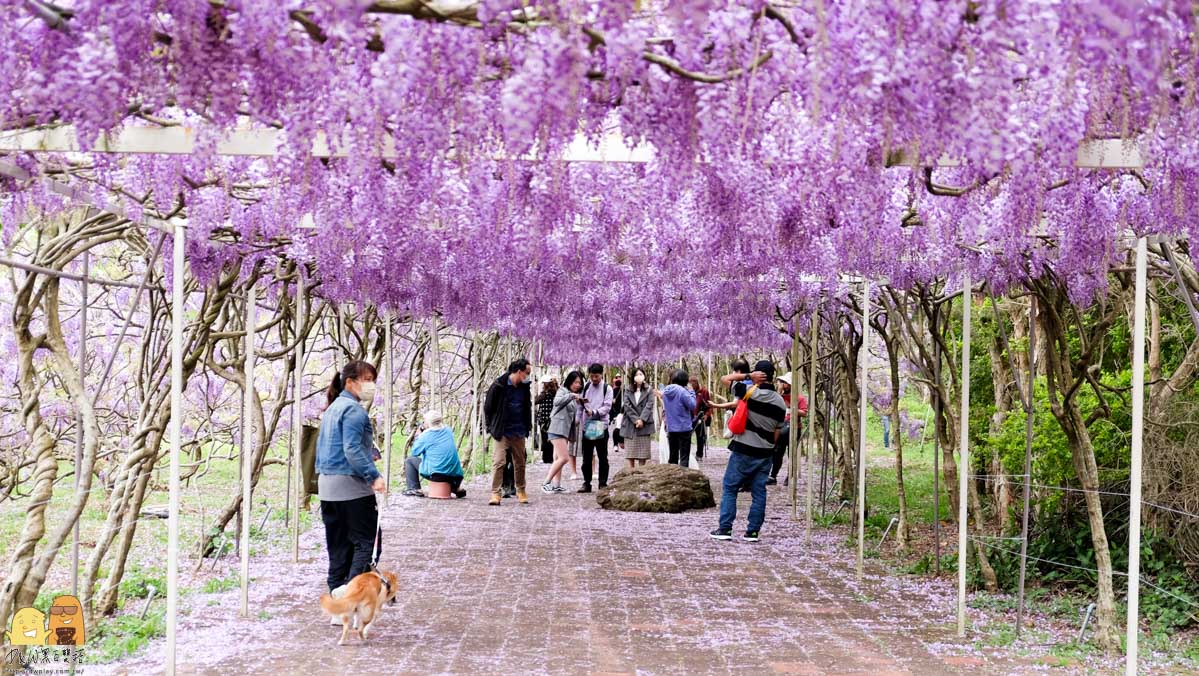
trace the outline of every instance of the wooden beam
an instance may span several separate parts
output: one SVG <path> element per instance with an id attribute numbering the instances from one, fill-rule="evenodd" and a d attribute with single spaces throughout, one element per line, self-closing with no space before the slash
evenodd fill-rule
<path id="1" fill-rule="evenodd" d="M 0 132 L 0 152 L 89 152 L 130 154 L 190 155 L 196 152 L 200 131 L 194 127 L 178 126 L 168 127 L 126 126 L 118 131 L 100 136 L 90 148 L 84 148 L 73 126 Z M 630 149 L 619 133 L 612 130 L 596 143 L 579 134 L 567 145 L 561 157 L 551 159 L 573 162 L 646 163 L 653 159 L 653 149 L 643 143 Z M 226 132 L 216 141 L 216 155 L 240 157 L 274 157 L 287 138 L 285 131 L 272 128 L 257 129 L 237 129 Z M 324 132 L 317 132 L 311 144 L 311 152 L 314 157 L 348 157 L 350 153 L 345 142 L 333 148 Z M 377 154 L 382 158 L 395 158 L 397 154 L 394 138 L 383 136 Z M 495 157 L 500 160 L 537 161 L 541 153 L 535 148 L 530 152 L 515 158 Z"/>

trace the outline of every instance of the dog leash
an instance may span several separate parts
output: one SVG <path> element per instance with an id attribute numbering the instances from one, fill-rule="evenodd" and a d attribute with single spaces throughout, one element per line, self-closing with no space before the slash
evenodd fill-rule
<path id="1" fill-rule="evenodd" d="M 380 541 L 381 535 L 381 523 L 383 510 L 387 503 L 386 498 L 386 492 L 382 493 L 377 493 L 375 497 L 376 501 L 376 532 L 372 550 L 372 556 L 370 565 L 370 569 L 378 574 L 377 567 L 378 562 L 381 555 Z"/>
<path id="2" fill-rule="evenodd" d="M 380 541 L 381 537 L 381 524 L 383 508 L 387 505 L 386 493 L 376 494 L 377 511 L 376 528 L 376 533 L 372 551 L 372 560 L 370 566 L 370 571 L 374 573 L 390 594 L 391 591 L 391 583 L 378 569 L 378 562 L 381 555 Z"/>

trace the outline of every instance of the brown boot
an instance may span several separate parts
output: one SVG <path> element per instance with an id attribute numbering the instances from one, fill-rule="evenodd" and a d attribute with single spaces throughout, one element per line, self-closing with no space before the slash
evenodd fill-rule
<path id="1" fill-rule="evenodd" d="M 501 494 L 497 492 L 493 492 L 490 500 L 488 504 L 490 506 L 498 506 L 501 504 L 502 498 Z"/>
<path id="2" fill-rule="evenodd" d="M 528 504 L 528 499 L 526 491 L 522 488 L 518 488 L 516 492 L 518 500 L 520 504 Z"/>

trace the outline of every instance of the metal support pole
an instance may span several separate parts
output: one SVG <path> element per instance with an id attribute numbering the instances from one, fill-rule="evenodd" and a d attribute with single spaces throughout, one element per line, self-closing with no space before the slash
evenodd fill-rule
<path id="1" fill-rule="evenodd" d="M 252 496 L 251 479 L 253 471 L 252 461 L 254 453 L 254 427 L 253 408 L 254 402 L 255 336 L 257 293 L 256 284 L 251 283 L 246 289 L 245 308 L 245 324 L 243 410 L 241 455 L 242 479 L 240 558 L 240 585 L 241 617 L 248 617 L 249 609 L 248 591 L 249 573 L 250 527 L 252 511 Z"/>
<path id="2" fill-rule="evenodd" d="M 180 481 L 181 432 L 183 412 L 183 342 L 185 229 L 182 224 L 175 224 L 173 238 L 172 285 L 171 382 L 171 414 L 169 426 L 170 450 L 169 477 L 167 577 L 166 646 L 164 657 L 165 673 L 170 676 L 175 673 L 177 626 Z"/>
<path id="3" fill-rule="evenodd" d="M 430 401 L 433 406 L 439 410 L 442 410 L 442 394 L 440 360 L 440 318 L 435 315 L 432 319 L 430 330 L 430 339 L 432 358 L 430 385 L 431 392 Z"/>
<path id="4" fill-rule="evenodd" d="M 800 423 L 798 413 L 798 401 L 801 391 L 799 380 L 800 368 L 800 347 L 799 343 L 800 327 L 800 319 L 798 314 L 793 318 L 790 381 L 791 379 L 791 392 L 789 408 L 790 420 L 788 435 L 788 449 L 790 456 L 790 466 L 788 476 L 791 497 L 792 515 L 793 521 L 798 519 L 798 479 L 799 467 L 798 432 Z"/>
<path id="5" fill-rule="evenodd" d="M 825 516 L 828 491 L 826 489 L 826 485 L 828 472 L 829 450 L 831 439 L 831 431 L 833 388 L 833 376 L 836 366 L 830 355 L 825 364 L 825 413 L 821 436 L 821 468 L 820 489 L 821 501 L 820 506 L 822 518 Z"/>
<path id="6" fill-rule="evenodd" d="M 707 388 L 710 394 L 714 388 L 714 364 L 713 353 L 709 351 L 707 361 L 707 368 L 708 372 L 707 383 Z"/>
<path id="7" fill-rule="evenodd" d="M 658 402 L 656 397 L 654 402 L 655 412 L 655 420 L 659 425 L 659 464 L 667 464 L 669 460 L 669 451 L 667 434 L 664 416 L 662 414 L 663 410 Z M 659 374 L 659 367 L 655 363 L 654 370 L 654 387 L 660 387 Z"/>
<path id="8" fill-rule="evenodd" d="M 815 445 L 816 447 L 814 422 L 816 415 L 816 382 L 820 319 L 820 314 L 818 310 L 813 316 L 811 327 L 810 350 L 810 373 L 808 382 L 809 390 L 807 422 L 808 431 L 806 446 L 806 504 L 805 527 L 805 544 L 810 543 L 813 508 Z"/>
<path id="9" fill-rule="evenodd" d="M 1034 398 L 1036 372 L 1035 355 L 1036 301 L 1034 296 L 1030 303 L 1028 337 L 1028 374 L 1026 382 L 1025 403 L 1026 415 L 1023 502 L 1019 579 L 1018 590 L 1018 610 L 1016 630 L 1016 637 L 1020 635 L 1023 623 L 1025 604 L 1026 574 L 1031 492 L 1031 464 L 1034 433 Z"/>
<path id="10" fill-rule="evenodd" d="M 294 483 L 296 487 L 294 498 L 294 519 L 292 533 L 292 562 L 298 564 L 299 556 L 300 509 L 306 489 L 303 482 L 302 441 L 303 411 L 303 380 L 305 360 L 304 341 L 302 337 L 305 309 L 305 286 L 302 265 L 297 265 L 297 275 L 295 304 L 296 362 L 293 384 L 292 441 L 294 460 Z"/>
<path id="11" fill-rule="evenodd" d="M 1131 443 L 1128 590 L 1127 598 L 1126 675 L 1136 676 L 1138 661 L 1140 560 L 1143 430 L 1144 422 L 1144 381 L 1147 263 L 1147 239 L 1142 237 L 1137 240 L 1136 255 L 1132 381 L 1132 434 Z"/>
<path id="12" fill-rule="evenodd" d="M 384 315 L 385 352 L 384 361 L 384 369 L 386 373 L 385 388 L 384 431 L 384 465 L 385 491 L 390 492 L 390 483 L 392 462 L 393 432 L 394 422 L 393 418 L 394 382 L 394 368 L 392 332 L 392 315 L 387 311 Z"/>
<path id="13" fill-rule="evenodd" d="M 87 322 L 89 297 L 88 281 L 90 262 L 90 254 L 85 250 L 82 255 L 83 272 L 81 282 L 81 295 L 78 367 L 81 384 L 85 393 L 86 391 Z M 82 464 L 84 441 L 84 423 L 81 413 L 76 413 L 76 435 L 74 473 L 74 485 L 77 492 L 81 481 L 80 468 Z M 80 534 L 80 519 L 76 519 L 73 529 L 71 551 L 72 566 L 71 571 L 71 583 L 72 595 L 78 597 L 79 552 Z"/>
<path id="14" fill-rule="evenodd" d="M 933 472 L 934 478 L 934 520 L 933 524 L 934 536 L 934 576 L 939 578 L 941 574 L 941 542 L 940 519 L 940 458 L 941 450 L 938 426 L 943 414 L 943 402 L 940 392 L 942 355 L 939 340 L 934 337 L 932 347 L 934 358 L 934 381 L 936 388 L 933 399 L 934 414 L 933 418 L 934 426 Z M 931 320 L 931 332 L 939 335 L 940 323 L 938 319 L 941 311 L 935 311 Z"/>
<path id="15" fill-rule="evenodd" d="M 862 341 L 859 356 L 860 379 L 859 392 L 859 441 L 857 471 L 857 546 L 856 569 L 857 580 L 861 581 L 864 574 L 864 526 L 866 486 L 866 437 L 868 386 L 868 371 L 870 335 L 870 311 L 871 283 L 863 280 L 861 325 L 862 331 Z"/>
<path id="16" fill-rule="evenodd" d="M 970 472 L 969 436 L 971 328 L 972 284 L 969 271 L 964 272 L 963 287 L 963 312 L 962 350 L 959 454 L 960 452 L 959 481 L 958 529 L 958 587 L 957 610 L 957 633 L 959 637 L 965 637 L 966 579 L 968 499 L 968 484 Z"/>

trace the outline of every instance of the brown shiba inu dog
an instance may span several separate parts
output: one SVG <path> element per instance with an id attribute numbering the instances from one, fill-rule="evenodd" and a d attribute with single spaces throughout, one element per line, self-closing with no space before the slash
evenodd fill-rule
<path id="1" fill-rule="evenodd" d="M 344 595 L 337 600 L 327 593 L 321 596 L 320 603 L 323 610 L 330 615 L 340 617 L 343 629 L 338 645 L 344 645 L 356 618 L 358 627 L 357 633 L 361 639 L 366 640 L 369 627 L 378 616 L 385 602 L 394 603 L 398 588 L 396 574 L 384 571 L 370 571 L 356 576 L 347 584 Z"/>

